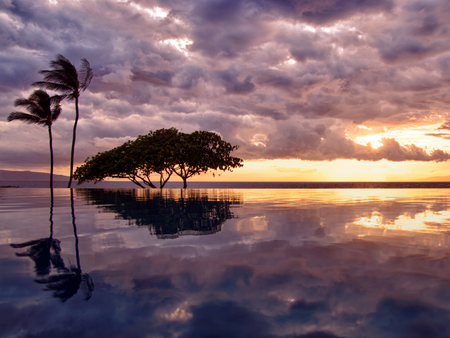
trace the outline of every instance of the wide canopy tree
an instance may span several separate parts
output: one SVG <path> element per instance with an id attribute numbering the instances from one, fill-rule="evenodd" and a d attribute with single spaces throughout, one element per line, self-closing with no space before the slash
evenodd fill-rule
<path id="1" fill-rule="evenodd" d="M 38 81 L 33 83 L 32 85 L 45 89 L 54 90 L 61 93 L 70 101 L 75 101 L 75 110 L 76 114 L 73 129 L 71 153 L 70 174 L 68 187 L 70 189 L 73 175 L 74 152 L 75 148 L 77 123 L 79 118 L 79 109 L 78 105 L 81 92 L 85 91 L 91 82 L 93 76 L 93 72 L 88 61 L 86 59 L 82 59 L 82 65 L 80 71 L 78 72 L 74 65 L 62 55 L 58 55 L 56 59 L 50 62 L 50 66 L 53 70 L 42 70 L 39 73 L 44 75 L 44 81 Z"/>
<path id="2" fill-rule="evenodd" d="M 19 120 L 28 124 L 35 124 L 47 126 L 49 135 L 50 159 L 50 188 L 53 188 L 53 167 L 54 161 L 52 141 L 52 124 L 59 118 L 61 111 L 60 103 L 63 97 L 57 95 L 51 96 L 43 90 L 35 90 L 27 99 L 23 98 L 17 99 L 14 104 L 17 107 L 24 107 L 29 113 L 19 112 L 13 112 L 7 117 L 7 121 Z"/>
<path id="3" fill-rule="evenodd" d="M 219 135 L 212 132 L 204 131 L 197 131 L 190 134 L 183 133 L 179 133 L 175 162 L 172 168 L 173 172 L 183 180 L 183 188 L 187 188 L 187 179 L 193 176 L 208 172 L 210 170 L 230 171 L 234 168 L 242 166 L 242 159 L 230 155 L 231 151 L 235 150 L 239 146 L 233 146 L 229 143 L 221 139 Z"/>
<path id="4" fill-rule="evenodd" d="M 98 154 L 91 158 L 87 159 L 83 165 L 77 168 L 73 177 L 78 180 L 78 184 L 87 181 L 99 182 L 109 177 L 114 178 L 126 178 L 143 188 L 148 187 L 157 188 L 150 178 L 152 174 L 159 174 L 159 188 L 164 187 L 173 174 L 178 175 L 183 181 L 183 187 L 187 188 L 187 179 L 193 176 L 213 170 L 219 170 L 223 171 L 242 166 L 242 159 L 230 155 L 231 151 L 238 148 L 222 140 L 220 136 L 214 133 L 201 131 L 190 134 L 182 133 L 174 128 L 152 131 L 146 135 L 141 135 L 134 141 L 129 141 L 118 147 Z"/>

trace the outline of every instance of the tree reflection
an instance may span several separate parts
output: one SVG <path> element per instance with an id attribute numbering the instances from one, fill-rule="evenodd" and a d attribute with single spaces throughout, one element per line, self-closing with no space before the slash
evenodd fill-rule
<path id="1" fill-rule="evenodd" d="M 75 218 L 73 194 L 73 190 L 70 191 L 71 199 L 71 207 L 72 223 L 74 234 L 77 265 L 66 266 L 61 256 L 60 241 L 53 238 L 53 212 L 54 202 L 53 189 L 51 189 L 50 218 L 50 237 L 34 240 L 19 244 L 10 244 L 14 248 L 20 248 L 29 247 L 26 252 L 20 253 L 16 253 L 16 256 L 29 256 L 35 263 L 35 271 L 38 278 L 33 280 L 37 283 L 46 285 L 46 291 L 53 291 L 53 296 L 64 302 L 76 294 L 81 287 L 84 294 L 84 300 L 89 300 L 95 287 L 92 278 L 87 274 L 82 273 L 78 247 L 78 239 Z M 56 274 L 51 274 L 51 266 L 56 270 Z"/>
<path id="2" fill-rule="evenodd" d="M 37 276 L 44 276 L 49 274 L 52 266 L 58 270 L 64 269 L 64 263 L 60 255 L 61 249 L 59 240 L 53 238 L 53 212 L 54 202 L 53 189 L 51 189 L 50 218 L 49 216 L 50 226 L 50 233 L 49 237 L 25 242 L 20 244 L 11 244 L 10 246 L 14 248 L 21 248 L 30 247 L 24 252 L 20 253 L 16 253 L 16 256 L 21 257 L 29 257 L 35 262 L 35 272 Z"/>
<path id="3" fill-rule="evenodd" d="M 184 235 L 205 235 L 219 232 L 223 223 L 228 219 L 235 218 L 230 209 L 231 205 L 241 204 L 241 195 L 232 191 L 210 191 L 206 194 L 200 190 L 164 190 L 159 191 L 145 190 L 133 190 L 81 189 L 76 192 L 80 192 L 89 203 L 99 206 L 105 210 L 116 213 L 118 218 L 128 220 L 139 226 L 147 226 L 151 233 L 162 239 L 167 238 L 174 238 Z"/>

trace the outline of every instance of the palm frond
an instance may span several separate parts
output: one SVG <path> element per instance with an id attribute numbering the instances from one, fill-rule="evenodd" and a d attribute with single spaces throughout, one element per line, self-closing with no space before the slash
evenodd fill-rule
<path id="1" fill-rule="evenodd" d="M 62 110 L 60 105 L 58 104 L 57 108 L 54 108 L 52 111 L 51 119 L 53 123 L 55 121 L 59 118 L 60 115 Z"/>
<path id="2" fill-rule="evenodd" d="M 57 91 L 67 94 L 71 93 L 74 90 L 70 86 L 56 82 L 41 81 L 37 81 L 33 83 L 32 84 L 32 85 L 40 88 Z"/>
<path id="3" fill-rule="evenodd" d="M 18 120 L 26 123 L 27 124 L 46 124 L 39 117 L 31 114 L 20 112 L 13 112 L 7 117 L 7 121 L 10 122 L 14 120 Z"/>
<path id="4" fill-rule="evenodd" d="M 28 99 L 23 98 L 19 98 L 14 101 L 14 105 L 15 107 L 20 106 L 27 106 L 30 102 L 30 100 Z"/>
<path id="5" fill-rule="evenodd" d="M 60 102 L 63 98 L 57 95 L 50 97 L 45 91 L 38 89 L 33 92 L 27 99 L 21 98 L 15 100 L 15 106 L 23 106 L 30 113 L 16 112 L 12 112 L 7 119 L 8 121 L 19 120 L 29 124 L 51 125 L 59 117 L 61 110 Z"/>
<path id="6" fill-rule="evenodd" d="M 66 84 L 74 88 L 74 89 L 78 88 L 79 84 L 77 76 L 78 76 L 75 67 L 73 70 L 69 72 L 63 69 L 47 70 L 43 70 L 38 73 L 45 75 L 44 76 L 45 81 L 50 82 L 55 82 L 63 84 Z"/>
<path id="7" fill-rule="evenodd" d="M 82 65 L 81 70 L 79 74 L 80 79 L 81 77 L 81 81 L 80 88 L 84 91 L 85 91 L 89 85 L 93 77 L 93 71 L 91 67 L 90 68 L 90 63 L 86 60 L 88 59 L 83 58 L 82 61 Z"/>
<path id="8" fill-rule="evenodd" d="M 42 70 L 38 73 L 44 75 L 44 80 L 32 83 L 32 85 L 41 88 L 62 92 L 68 100 L 73 100 L 79 96 L 80 85 L 78 79 L 78 74 L 74 65 L 67 59 L 63 56 L 59 54 L 56 59 L 50 62 L 50 66 L 53 70 Z"/>

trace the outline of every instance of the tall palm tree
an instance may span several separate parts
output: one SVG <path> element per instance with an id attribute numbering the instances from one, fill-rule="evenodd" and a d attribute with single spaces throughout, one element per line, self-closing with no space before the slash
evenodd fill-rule
<path id="1" fill-rule="evenodd" d="M 87 89 L 93 77 L 93 73 L 89 63 L 86 59 L 82 58 L 82 63 L 81 70 L 78 72 L 72 63 L 62 55 L 57 55 L 57 59 L 50 62 L 50 66 L 53 70 L 42 70 L 39 73 L 44 75 L 44 81 L 38 81 L 33 83 L 32 85 L 42 88 L 60 92 L 70 101 L 75 101 L 75 109 L 76 113 L 73 131 L 71 154 L 70 173 L 68 187 L 70 189 L 73 175 L 74 154 L 76 138 L 76 130 L 79 117 L 79 112 L 78 103 L 80 94 Z"/>
<path id="2" fill-rule="evenodd" d="M 16 107 L 20 106 L 25 108 L 29 113 L 17 112 L 13 112 L 7 117 L 7 121 L 19 120 L 29 124 L 33 124 L 44 125 L 48 127 L 50 152 L 50 188 L 53 189 L 53 165 L 54 159 L 53 159 L 52 136 L 52 125 L 58 118 L 61 112 L 60 101 L 64 98 L 58 95 L 55 95 L 51 97 L 43 90 L 35 90 L 29 97 L 28 99 L 21 98 L 16 100 L 14 104 Z"/>

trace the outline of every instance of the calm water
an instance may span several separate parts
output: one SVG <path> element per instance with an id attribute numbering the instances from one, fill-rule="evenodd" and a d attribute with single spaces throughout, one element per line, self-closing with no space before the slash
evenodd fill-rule
<path id="1" fill-rule="evenodd" d="M 188 181 L 188 188 L 193 189 L 421 189 L 450 188 L 450 182 L 213 182 L 195 182 Z M 71 188 L 120 189 L 135 189 L 140 187 L 129 181 L 113 181 L 104 181 L 96 183 L 91 182 L 87 182 L 77 185 L 75 181 Z M 0 186 L 8 186 L 26 188 L 49 188 L 49 182 L 45 181 L 0 181 Z M 184 186 L 182 182 L 168 182 L 165 187 L 169 189 L 180 189 Z M 67 188 L 67 181 L 54 181 L 54 188 Z"/>
<path id="2" fill-rule="evenodd" d="M 49 189 L 0 189 L 0 337 L 262 337 L 266 338 L 399 337 L 450 337 L 450 189 L 259 189 L 151 190 L 55 189 L 52 207 Z"/>

